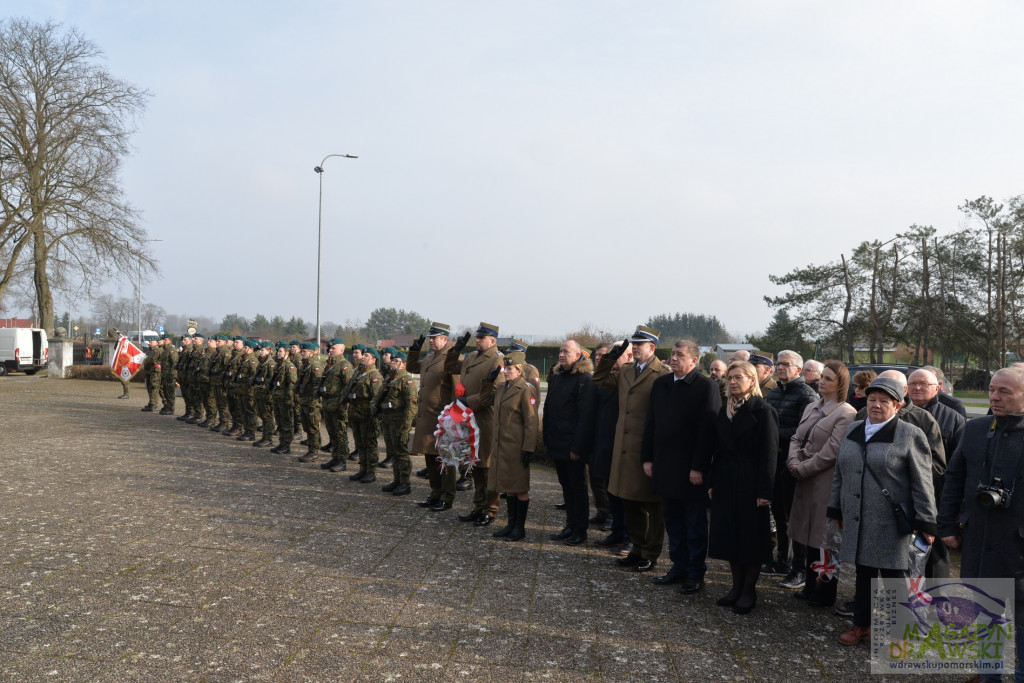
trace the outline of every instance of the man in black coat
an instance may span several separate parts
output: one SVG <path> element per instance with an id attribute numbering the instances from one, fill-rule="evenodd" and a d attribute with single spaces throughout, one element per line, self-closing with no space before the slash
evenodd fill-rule
<path id="1" fill-rule="evenodd" d="M 1024 550 L 1019 531 L 1024 527 L 1024 396 L 1024 369 L 1011 367 L 998 370 L 990 380 L 989 396 L 993 415 L 974 418 L 968 422 L 957 450 L 950 459 L 937 519 L 938 531 L 942 541 L 953 549 L 962 546 L 960 577 L 965 578 L 1009 578 L 1014 580 L 1016 605 L 1014 627 L 1017 652 L 1024 652 Z M 977 489 L 979 483 L 1012 492 L 1005 507 L 994 500 L 991 493 L 984 505 Z M 1024 666 L 1018 664 L 1015 673 L 1017 681 L 1024 675 Z M 1002 680 L 1002 675 L 982 679 Z"/>
<path id="2" fill-rule="evenodd" d="M 802 544 L 792 542 L 788 536 L 788 522 L 794 496 L 796 480 L 786 466 L 791 440 L 801 420 L 806 407 L 819 398 L 814 390 L 808 386 L 801 375 L 804 365 L 802 357 L 794 351 L 784 350 L 779 352 L 775 364 L 777 383 L 764 399 L 777 411 L 779 443 L 771 511 L 776 523 L 777 558 L 774 562 L 769 554 L 761 573 L 786 575 L 779 586 L 793 590 L 803 588 L 805 580 L 806 550 Z"/>
<path id="3" fill-rule="evenodd" d="M 681 340 L 675 343 L 670 359 L 672 373 L 657 378 L 652 385 L 641 454 L 644 470 L 652 479 L 652 489 L 662 500 L 662 512 L 669 539 L 669 556 L 673 564 L 665 575 L 653 580 L 657 584 L 681 583 L 681 593 L 695 593 L 703 588 L 708 542 L 707 497 L 703 479 L 711 463 L 714 421 L 722 404 L 718 384 L 697 372 L 700 350 L 693 341 Z"/>
<path id="4" fill-rule="evenodd" d="M 590 403 L 590 393 L 594 390 L 590 379 L 594 365 L 582 355 L 580 345 L 574 340 L 568 340 L 560 346 L 559 361 L 553 368 L 549 377 L 543 413 L 543 437 L 548 457 L 554 462 L 566 507 L 566 523 L 564 528 L 551 536 L 552 540 L 561 540 L 568 545 L 577 545 L 586 540 L 589 515 L 589 501 L 586 479 L 586 461 L 581 455 L 585 441 L 582 426 L 585 411 Z"/>

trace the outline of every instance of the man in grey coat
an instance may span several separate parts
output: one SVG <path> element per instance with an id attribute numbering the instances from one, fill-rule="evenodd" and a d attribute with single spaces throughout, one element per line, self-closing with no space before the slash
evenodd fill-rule
<path id="1" fill-rule="evenodd" d="M 1015 585 L 1014 629 L 1018 658 L 1024 650 L 1024 550 L 1019 531 L 1024 528 L 1024 459 L 1024 369 L 1012 367 L 998 370 L 990 382 L 989 397 L 993 415 L 974 418 L 968 421 L 958 447 L 950 459 L 938 512 L 938 531 L 944 543 L 953 548 L 962 547 L 961 578 L 1013 578 Z M 1015 680 L 1024 678 L 1024 667 L 1017 663 Z M 1002 680 L 1001 675 L 983 675 L 984 680 Z M 991 487 L 989 491 L 978 490 L 980 486 Z"/>

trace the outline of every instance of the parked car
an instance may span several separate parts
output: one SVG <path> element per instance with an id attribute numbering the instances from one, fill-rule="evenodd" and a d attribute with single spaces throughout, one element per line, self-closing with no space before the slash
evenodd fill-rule
<path id="1" fill-rule="evenodd" d="M 43 329 L 35 328 L 0 328 L 0 376 L 10 372 L 22 371 L 30 375 L 34 374 L 40 369 L 46 368 L 48 363 L 48 341 L 46 333 Z"/>

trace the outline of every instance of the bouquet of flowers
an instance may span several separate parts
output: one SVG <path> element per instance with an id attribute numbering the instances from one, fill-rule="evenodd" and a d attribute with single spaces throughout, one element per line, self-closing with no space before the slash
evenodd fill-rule
<path id="1" fill-rule="evenodd" d="M 473 411 L 458 399 L 444 407 L 439 416 L 437 429 L 434 433 L 436 440 L 436 448 L 439 454 L 438 460 L 442 474 L 448 466 L 463 468 L 468 472 L 479 460 L 479 447 L 480 433 Z"/>

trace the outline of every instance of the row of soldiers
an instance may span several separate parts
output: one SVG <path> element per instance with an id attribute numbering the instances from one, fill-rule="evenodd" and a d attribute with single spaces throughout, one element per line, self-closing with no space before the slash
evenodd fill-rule
<path id="1" fill-rule="evenodd" d="M 347 470 L 347 459 L 359 460 L 359 469 L 349 479 L 363 483 L 375 482 L 377 465 L 393 466 L 393 481 L 381 489 L 398 496 L 410 493 L 409 435 L 416 412 L 417 392 L 414 380 L 406 371 L 406 354 L 392 348 L 379 350 L 357 344 L 352 351 L 353 363 L 346 359 L 344 339 L 330 339 L 326 360 L 315 342 L 271 342 L 219 334 L 208 337 L 198 333 L 183 335 L 179 353 L 169 335 L 150 343 L 150 352 L 143 366 L 151 399 L 143 411 L 154 411 L 162 401 L 161 415 L 175 414 L 175 384 L 179 385 L 186 409 L 181 421 L 263 447 L 272 445 L 276 433 L 279 442 L 270 452 L 289 455 L 293 439 L 305 431 L 307 452 L 297 458 L 301 463 L 317 462 L 321 448 L 321 423 L 327 430 L 331 459 L 319 466 L 333 472 Z M 378 436 L 383 432 L 387 453 L 384 462 L 378 462 Z M 348 430 L 351 426 L 356 451 L 349 453 Z"/>

